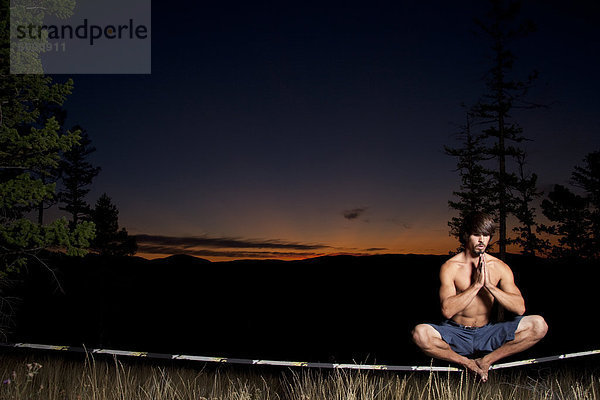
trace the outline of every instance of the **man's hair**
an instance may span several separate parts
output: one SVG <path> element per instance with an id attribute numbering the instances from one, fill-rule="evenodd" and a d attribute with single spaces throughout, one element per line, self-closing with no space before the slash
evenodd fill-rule
<path id="1" fill-rule="evenodd" d="M 496 224 L 492 216 L 483 212 L 469 212 L 463 219 L 459 232 L 459 240 L 462 245 L 465 245 L 470 235 L 474 235 L 481 234 L 492 237 L 496 229 Z"/>

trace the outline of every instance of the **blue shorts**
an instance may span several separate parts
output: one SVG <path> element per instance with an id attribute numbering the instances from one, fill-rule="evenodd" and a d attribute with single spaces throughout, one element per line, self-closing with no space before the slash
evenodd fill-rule
<path id="1" fill-rule="evenodd" d="M 518 316 L 513 319 L 514 320 L 496 323 L 489 323 L 481 327 L 476 328 L 468 327 L 458 324 L 451 320 L 448 320 L 439 325 L 433 324 L 429 324 L 440 333 L 443 340 L 457 353 L 464 356 L 472 355 L 480 353 L 488 353 L 494 351 L 506 342 L 514 339 L 515 333 L 522 316 Z"/>

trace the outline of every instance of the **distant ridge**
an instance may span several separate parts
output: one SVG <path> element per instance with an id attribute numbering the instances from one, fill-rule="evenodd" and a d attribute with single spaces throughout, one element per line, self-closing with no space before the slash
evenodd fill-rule
<path id="1" fill-rule="evenodd" d="M 194 265 L 201 264 L 230 264 L 234 265 L 253 264 L 269 265 L 282 263 L 299 264 L 334 264 L 347 262 L 352 263 L 364 262 L 366 260 L 373 260 L 402 261 L 408 259 L 446 259 L 451 256 L 445 255 L 421 254 L 375 254 L 371 255 L 361 254 L 357 255 L 349 254 L 336 254 L 319 256 L 295 260 L 273 259 L 239 259 L 220 261 L 213 261 L 185 254 L 177 254 L 162 258 L 150 259 L 139 258 L 142 260 L 151 264 L 160 264 L 167 263 L 170 265 L 178 264 L 179 265 L 190 264 Z"/>
<path id="2" fill-rule="evenodd" d="M 211 264 L 211 261 L 201 258 L 183 254 L 177 254 L 164 258 L 160 258 L 149 260 L 150 263 L 155 264 L 161 264 L 166 263 L 171 265 L 173 264 L 182 265 L 189 264 L 187 265 Z"/>
<path id="3" fill-rule="evenodd" d="M 227 357 L 250 359 L 309 359 L 315 361 L 335 360 L 346 362 L 376 357 L 377 363 L 424 362 L 424 357 L 412 343 L 410 332 L 417 323 L 441 321 L 439 301 L 439 268 L 449 256 L 439 255 L 393 254 L 361 256 L 333 255 L 293 261 L 257 260 L 213 262 L 189 255 L 180 254 L 152 260 L 135 257 L 114 257 L 91 254 L 83 258 L 47 253 L 43 257 L 53 269 L 64 291 L 58 291 L 45 268 L 33 268 L 5 293 L 20 299 L 15 331 L 10 340 L 17 343 L 47 343 L 104 348 L 116 348 L 172 354 L 217 354 Z M 529 314 L 542 314 L 552 329 L 544 340 L 534 348 L 536 353 L 569 353 L 598 347 L 597 332 L 588 329 L 573 333 L 572 322 L 589 319 L 589 310 L 580 304 L 597 304 L 597 283 L 600 278 L 600 263 L 566 260 L 552 260 L 510 255 L 507 260 L 513 271 L 517 284 L 524 294 Z M 564 273 L 573 270 L 581 273 Z"/>

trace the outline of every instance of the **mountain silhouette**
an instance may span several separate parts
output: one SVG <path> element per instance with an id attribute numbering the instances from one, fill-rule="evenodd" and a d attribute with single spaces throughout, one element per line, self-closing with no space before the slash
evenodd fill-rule
<path id="1" fill-rule="evenodd" d="M 439 267 L 449 256 L 425 255 L 330 256 L 297 261 L 253 260 L 214 262 L 185 255 L 149 260 L 136 257 L 103 257 L 91 254 L 83 258 L 74 258 L 48 252 L 44 257 L 54 269 L 64 291 L 60 291 L 45 268 L 31 268 L 21 283 L 11 288 L 11 295 L 20 298 L 15 319 L 16 325 L 9 334 L 9 341 L 110 348 L 169 353 L 197 354 L 249 358 L 294 359 L 315 361 L 403 363 L 410 361 L 429 362 L 428 358 L 417 351 L 410 338 L 411 327 L 422 322 L 436 322 L 442 319 L 439 307 Z M 587 350 L 599 346 L 592 329 L 572 330 L 573 323 L 589 320 L 588 310 L 598 303 L 593 296 L 600 269 L 597 264 L 563 262 L 511 255 L 508 261 L 526 300 L 527 314 L 542 314 L 551 328 L 547 337 L 529 352 L 538 355 Z"/>

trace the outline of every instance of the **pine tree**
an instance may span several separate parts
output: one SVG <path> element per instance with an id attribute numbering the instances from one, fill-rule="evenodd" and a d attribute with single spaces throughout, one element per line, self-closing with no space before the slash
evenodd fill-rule
<path id="1" fill-rule="evenodd" d="M 536 106 L 526 102 L 525 97 L 537 76 L 535 71 L 525 80 L 516 80 L 512 78 L 516 57 L 508 47 L 514 39 L 522 37 L 533 31 L 533 24 L 529 21 L 517 22 L 521 3 L 517 1 L 491 0 L 491 8 L 486 22 L 479 20 L 475 21 L 479 28 L 490 41 L 493 58 L 493 64 L 485 80 L 486 92 L 472 109 L 475 118 L 483 124 L 482 137 L 491 141 L 484 152 L 496 161 L 496 165 L 488 180 L 494 194 L 490 201 L 496 207 L 499 226 L 499 248 L 500 258 L 505 259 L 508 240 L 507 231 L 507 221 L 509 214 L 516 212 L 512 206 L 517 203 L 510 192 L 518 182 L 516 174 L 511 171 L 509 163 L 522 153 L 520 145 L 525 139 L 522 128 L 514 120 L 511 114 L 517 107 L 532 107 Z"/>
<path id="2" fill-rule="evenodd" d="M 600 151 L 595 151 L 585 156 L 582 166 L 576 166 L 571 179 L 571 183 L 575 186 L 585 191 L 585 198 L 587 202 L 591 227 L 591 231 L 588 240 L 589 251 L 592 256 L 596 258 L 600 257 Z"/>
<path id="3" fill-rule="evenodd" d="M 62 83 L 56 83 L 49 77 L 41 75 L 10 75 L 4 68 L 0 74 L 0 99 L 1 111 L 0 134 L 0 275 L 17 270 L 32 259 L 38 259 L 37 255 L 39 251 L 51 246 L 64 247 L 68 254 L 80 255 L 85 253 L 85 248 L 93 235 L 93 225 L 89 223 L 79 224 L 70 233 L 65 219 L 59 219 L 47 224 L 40 224 L 28 219 L 28 214 L 37 210 L 42 201 L 52 199 L 55 195 L 55 183 L 45 181 L 43 177 L 49 177 L 58 166 L 61 152 L 67 151 L 75 145 L 79 139 L 77 132 L 68 132 L 63 135 L 59 134 L 60 126 L 55 117 L 45 120 L 41 118 L 40 104 L 51 103 L 62 104 L 72 89 L 72 80 Z"/>
<path id="4" fill-rule="evenodd" d="M 520 225 L 512 229 L 519 235 L 511 242 L 519 245 L 522 249 L 522 254 L 534 256 L 538 253 L 542 253 L 548 250 L 550 246 L 548 241 L 538 237 L 539 230 L 536 220 L 536 210 L 532 205 L 535 199 L 539 198 L 544 193 L 537 191 L 537 176 L 535 173 L 529 174 L 525 172 L 526 154 L 523 153 L 517 157 L 518 165 L 518 181 L 516 187 L 516 203 L 514 215 L 518 218 Z"/>
<path id="5" fill-rule="evenodd" d="M 583 190 L 582 195 L 576 194 L 567 187 L 560 185 L 555 185 L 554 189 L 542 203 L 543 214 L 554 224 L 541 227 L 545 232 L 558 237 L 558 246 L 552 247 L 552 255 L 559 257 L 572 257 L 592 259 L 600 259 L 600 247 L 599 240 L 600 222 L 599 217 L 600 203 L 600 151 L 596 151 L 584 156 L 583 165 L 575 167 L 571 180 L 572 185 Z"/>
<path id="6" fill-rule="evenodd" d="M 458 216 L 452 218 L 448 223 L 451 236 L 459 237 L 459 230 L 463 219 L 466 214 L 472 211 L 481 211 L 489 213 L 494 213 L 489 199 L 492 197 L 487 181 L 488 170 L 481 164 L 487 160 L 482 142 L 481 137 L 473 135 L 473 116 L 467 111 L 465 125 L 461 126 L 459 131 L 456 136 L 461 142 L 459 148 L 444 147 L 446 154 L 457 158 L 457 168 L 461 181 L 460 190 L 452 193 L 458 200 L 448 202 L 450 208 L 458 211 Z"/>
<path id="7" fill-rule="evenodd" d="M 72 90 L 73 82 L 69 79 L 62 83 L 55 82 L 51 77 L 40 74 L 39 54 L 28 52 L 11 52 L 9 15 L 17 21 L 42 22 L 44 14 L 67 15 L 75 4 L 70 0 L 57 0 L 42 4 L 27 4 L 23 1 L 15 2 L 15 7 L 10 7 L 9 0 L 0 0 L 0 285 L 6 285 L 10 275 L 18 273 L 26 266 L 40 265 L 49 268 L 41 258 L 40 252 L 51 247 L 64 249 L 68 255 L 84 255 L 91 239 L 94 235 L 94 226 L 92 222 L 81 223 L 69 230 L 66 219 L 59 219 L 43 224 L 43 208 L 55 198 L 55 178 L 61 153 L 70 150 L 79 140 L 78 132 L 64 131 L 61 126 L 61 115 L 58 111 Z M 0 291 L 0 330 L 12 316 L 5 306 L 7 300 Z M 10 66 L 31 66 L 36 75 L 10 74 Z M 37 210 L 38 218 L 33 217 Z"/>
<path id="8" fill-rule="evenodd" d="M 10 35 L 8 16 L 30 20 L 43 20 L 44 13 L 67 13 L 69 6 L 66 1 L 58 0 L 44 7 L 30 8 L 20 4 L 9 10 L 9 0 L 0 0 L 0 69 L 0 277 L 15 271 L 32 260 L 39 260 L 38 252 L 53 245 L 65 248 L 68 254 L 77 255 L 84 254 L 89 241 L 93 236 L 93 223 L 80 224 L 70 233 L 65 219 L 59 219 L 47 224 L 36 223 L 27 216 L 39 210 L 40 204 L 55 197 L 55 185 L 52 178 L 59 164 L 60 154 L 75 145 L 79 139 L 78 132 L 65 132 L 61 135 L 60 114 L 50 111 L 60 107 L 72 90 L 73 82 L 69 79 L 62 83 L 54 82 L 51 77 L 43 75 L 16 75 L 9 72 Z"/>
<path id="9" fill-rule="evenodd" d="M 63 135 L 67 132 L 64 127 L 64 125 L 66 118 L 66 111 L 59 104 L 53 103 L 40 104 L 40 120 L 46 120 L 52 117 L 55 117 L 59 125 L 59 135 Z M 50 209 L 58 203 L 59 194 L 55 193 L 52 197 L 42 200 L 38 206 L 38 224 L 43 225 L 44 221 L 44 214 L 45 210 Z M 55 168 L 49 168 L 45 174 L 37 176 L 37 178 L 41 179 L 44 184 L 55 184 L 59 181 L 61 172 L 59 163 L 59 167 Z M 73 130 L 73 134 L 79 134 L 78 130 Z"/>
<path id="10" fill-rule="evenodd" d="M 100 167 L 94 167 L 87 159 L 96 149 L 91 145 L 91 141 L 86 131 L 79 126 L 74 126 L 72 130 L 81 132 L 81 138 L 78 144 L 69 151 L 65 152 L 61 161 L 61 176 L 63 184 L 63 188 L 59 193 L 60 202 L 65 205 L 59 209 L 66 211 L 71 214 L 70 228 L 76 226 L 79 221 L 84 220 L 89 220 L 91 217 L 91 207 L 86 200 L 86 195 L 89 193 L 92 180 L 97 176 L 101 169 Z"/>
<path id="11" fill-rule="evenodd" d="M 587 239 L 591 230 L 590 216 L 587 207 L 587 202 L 585 198 L 574 193 L 569 189 L 562 185 L 555 185 L 552 191 L 548 194 L 548 198 L 543 200 L 541 205 L 544 215 L 555 224 L 549 226 L 543 225 L 540 226 L 542 231 L 558 237 L 558 246 L 553 246 L 551 255 L 558 258 L 572 257 L 583 258 L 589 258 Z"/>
<path id="12" fill-rule="evenodd" d="M 94 209 L 92 212 L 92 218 L 96 226 L 96 236 L 92 244 L 93 248 L 102 255 L 109 256 L 120 256 L 136 254 L 137 249 L 137 244 L 134 237 L 129 236 L 125 228 L 119 229 L 118 216 L 119 212 L 116 206 L 105 192 L 97 201 Z"/>

